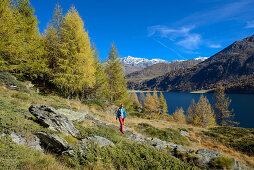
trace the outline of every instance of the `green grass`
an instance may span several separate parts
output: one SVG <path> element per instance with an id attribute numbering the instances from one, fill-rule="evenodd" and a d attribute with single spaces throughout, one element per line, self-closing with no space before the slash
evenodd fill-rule
<path id="1" fill-rule="evenodd" d="M 57 160 L 53 155 L 48 154 L 44 154 L 31 148 L 28 148 L 22 145 L 19 145 L 13 142 L 8 138 L 3 136 L 0 140 L 0 169 L 6 170 L 7 169 L 13 170 L 24 169 L 42 170 L 43 169 L 70 169 L 58 161 Z"/>
<path id="2" fill-rule="evenodd" d="M 113 147 L 106 147 L 100 148 L 96 145 L 91 145 L 87 152 L 85 153 L 86 157 L 81 157 L 77 152 L 75 157 L 71 161 L 74 167 L 79 167 L 83 165 L 85 168 L 98 169 L 161 169 L 198 169 L 198 168 L 187 163 L 179 160 L 166 153 L 167 152 L 160 151 L 150 146 L 143 144 L 138 144 L 126 138 L 126 136 L 120 133 L 118 128 L 114 126 L 110 127 L 102 125 L 94 125 L 96 126 L 86 128 L 82 127 L 82 122 L 80 123 L 76 123 L 75 125 L 81 132 L 80 138 L 84 138 L 90 136 L 96 135 L 104 137 L 112 141 L 116 145 Z"/>
<path id="3" fill-rule="evenodd" d="M 187 163 L 181 161 L 171 156 L 165 152 L 160 151 L 150 146 L 135 143 L 126 138 L 126 135 L 120 134 L 118 127 L 112 126 L 94 125 L 89 127 L 83 127 L 82 122 L 73 124 L 82 132 L 77 140 L 75 137 L 58 134 L 68 141 L 69 144 L 75 144 L 80 139 L 95 135 L 104 137 L 112 141 L 115 145 L 115 147 L 109 147 L 99 148 L 96 145 L 91 147 L 83 158 L 77 150 L 75 157 L 69 157 L 65 155 L 61 156 L 56 156 L 49 153 L 45 155 L 30 148 L 13 143 L 10 139 L 3 137 L 0 141 L 0 164 L 2 169 L 67 169 L 67 167 L 71 167 L 74 169 L 100 169 L 104 168 L 109 169 L 197 169 L 197 168 Z M 34 117 L 29 113 L 28 109 L 31 104 L 46 104 L 57 108 L 69 108 L 71 101 L 53 95 L 43 96 L 38 94 L 31 90 L 27 94 L 22 91 L 9 90 L 0 86 L 0 134 L 4 132 L 9 133 L 13 131 L 20 133 L 25 136 L 40 131 L 49 132 L 49 130 L 42 127 L 33 121 Z M 77 109 L 73 105 L 72 109 Z"/>
<path id="4" fill-rule="evenodd" d="M 9 73 L 0 71 L 0 86 L 3 85 L 8 86 L 6 87 L 10 87 L 12 85 L 17 87 L 15 88 L 19 91 L 22 91 L 28 93 L 29 93 L 29 90 L 27 90 L 26 86 L 21 82 L 17 80 L 16 79 L 16 78 Z"/>
<path id="5" fill-rule="evenodd" d="M 171 156 L 165 152 L 162 152 L 152 147 L 140 144 L 130 142 L 122 141 L 121 143 L 117 143 L 115 147 L 108 147 L 100 148 L 97 146 L 91 146 L 89 150 L 84 158 L 84 165 L 87 167 L 95 165 L 103 168 L 110 169 L 114 168 L 117 169 L 198 169 Z"/>
<path id="6" fill-rule="evenodd" d="M 212 166 L 216 168 L 223 169 L 232 167 L 233 163 L 233 160 L 230 158 L 225 156 L 221 156 L 219 157 L 215 158 L 217 159 L 212 160 L 211 165 Z"/>
<path id="7" fill-rule="evenodd" d="M 137 131 L 147 136 L 151 137 L 155 137 L 165 141 L 172 142 L 174 143 L 183 145 L 188 146 L 190 145 L 190 143 L 188 139 L 180 134 L 178 131 L 170 128 L 160 129 L 156 128 L 149 124 L 145 123 L 139 123 L 136 128 Z"/>
<path id="8" fill-rule="evenodd" d="M 207 131 L 204 132 L 204 134 L 216 139 L 217 140 L 221 142 L 225 145 L 250 156 L 254 156 L 254 129 L 241 128 L 237 127 L 214 127 L 216 128 L 211 128 Z"/>

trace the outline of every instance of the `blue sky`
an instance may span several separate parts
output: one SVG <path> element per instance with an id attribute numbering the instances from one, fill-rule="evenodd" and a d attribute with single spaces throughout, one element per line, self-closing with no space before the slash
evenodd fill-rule
<path id="1" fill-rule="evenodd" d="M 74 5 L 85 23 L 85 28 L 98 49 L 102 60 L 106 60 L 111 42 L 114 41 L 118 48 L 120 56 L 124 57 L 129 55 L 135 57 L 142 57 L 150 59 L 155 58 L 159 58 L 170 61 L 178 59 L 178 60 L 195 58 L 200 56 L 205 57 L 211 56 L 236 41 L 254 34 L 254 0 L 240 0 L 236 1 L 230 0 L 180 0 L 176 1 L 172 0 L 42 0 L 29 0 L 35 9 L 35 13 L 40 23 L 39 26 L 40 32 L 43 32 L 52 16 L 56 3 L 59 2 L 65 14 L 72 5 Z"/>

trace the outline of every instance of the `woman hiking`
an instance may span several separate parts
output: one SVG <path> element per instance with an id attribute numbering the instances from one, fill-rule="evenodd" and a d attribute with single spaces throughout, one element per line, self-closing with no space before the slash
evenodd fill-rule
<path id="1" fill-rule="evenodd" d="M 123 105 L 122 103 L 117 111 L 116 119 L 116 121 L 118 117 L 120 124 L 120 130 L 123 134 L 124 133 L 123 130 L 124 119 L 127 118 L 125 108 L 124 110 Z"/>

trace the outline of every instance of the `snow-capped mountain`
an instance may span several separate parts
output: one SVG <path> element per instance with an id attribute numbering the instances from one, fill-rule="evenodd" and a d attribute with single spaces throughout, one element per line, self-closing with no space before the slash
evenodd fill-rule
<path id="1" fill-rule="evenodd" d="M 198 56 L 200 57 L 195 58 L 195 60 L 198 60 L 203 61 L 209 58 L 210 57 L 204 57 Z"/>
<path id="2" fill-rule="evenodd" d="M 123 58 L 122 59 L 122 63 L 125 65 L 129 65 L 142 68 L 145 68 L 152 65 L 159 63 L 169 63 L 168 61 L 160 59 L 151 59 L 151 60 L 144 58 L 138 58 L 130 56 L 128 56 Z"/>

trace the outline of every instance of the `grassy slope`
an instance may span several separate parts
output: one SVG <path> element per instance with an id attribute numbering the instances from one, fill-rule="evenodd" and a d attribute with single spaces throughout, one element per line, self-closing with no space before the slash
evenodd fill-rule
<path id="1" fill-rule="evenodd" d="M 82 158 L 77 154 L 75 158 L 70 159 L 64 156 L 60 157 L 56 157 L 50 154 L 44 155 L 20 145 L 11 142 L 7 139 L 1 139 L 0 152 L 6 154 L 0 154 L 0 161 L 4 169 L 9 169 L 10 165 L 19 169 L 24 169 L 24 167 L 33 167 L 29 169 L 40 169 L 44 164 L 46 169 L 79 169 L 83 167 L 92 168 L 128 169 L 139 168 L 143 169 L 152 168 L 156 169 L 161 168 L 167 168 L 171 166 L 185 168 L 193 168 L 189 164 L 182 162 L 162 152 L 150 147 L 132 142 L 119 132 L 118 128 L 110 128 L 95 124 L 88 120 L 82 122 L 74 125 L 81 130 L 82 134 L 80 138 L 96 135 L 106 137 L 115 143 L 116 147 L 110 148 L 105 148 L 101 149 L 93 145 L 86 158 Z M 66 108 L 76 110 L 87 110 L 92 114 L 99 116 L 101 120 L 104 120 L 116 125 L 119 124 L 111 114 L 105 114 L 105 111 L 96 109 L 95 107 L 89 107 L 75 100 L 69 100 L 53 95 L 41 95 L 34 92 L 34 90 L 27 90 L 22 82 L 23 87 L 18 90 L 10 90 L 3 86 L 0 86 L 0 133 L 14 131 L 20 132 L 25 136 L 38 131 L 48 131 L 31 120 L 31 115 L 28 111 L 28 107 L 32 104 L 46 104 L 58 108 Z M 205 129 L 175 122 L 162 120 L 151 120 L 134 117 L 129 116 L 125 123 L 129 127 L 134 131 L 141 133 L 146 136 L 156 137 L 166 141 L 165 136 L 175 136 L 169 141 L 185 145 L 193 149 L 207 148 L 219 151 L 231 157 L 235 157 L 239 161 L 252 167 L 254 164 L 253 157 L 234 150 L 212 136 L 202 133 L 208 129 Z M 179 135 L 179 129 L 184 129 L 189 131 L 191 135 L 189 140 Z M 77 139 L 69 136 L 59 135 L 63 137 L 71 144 L 77 142 Z"/>
<path id="2" fill-rule="evenodd" d="M 251 156 L 254 156 L 254 129 L 250 129 L 234 127 L 214 127 L 216 128 L 212 128 L 205 132 L 203 132 L 207 135 L 212 137 L 221 142 L 227 146 L 234 148 L 234 149 Z"/>
<path id="3" fill-rule="evenodd" d="M 110 147 L 98 148 L 98 146 L 91 146 L 85 157 L 81 157 L 78 151 L 76 152 L 76 156 L 72 158 L 62 155 L 64 156 L 57 157 L 49 153 L 43 154 L 27 147 L 13 143 L 10 139 L 3 137 L 0 140 L 0 162 L 1 166 L 0 169 L 81 169 L 85 168 L 100 169 L 104 168 L 111 169 L 168 169 L 172 168 L 181 169 L 198 169 L 189 164 L 181 161 L 171 156 L 152 147 L 146 145 L 134 143 L 121 134 L 117 128 L 110 128 L 93 124 L 91 121 L 87 120 L 83 122 L 74 125 L 82 131 L 80 138 L 82 138 L 94 135 L 99 135 L 107 138 L 114 142 L 115 147 Z M 94 108 L 90 108 L 87 106 L 82 104 L 78 101 L 72 100 L 67 100 L 54 95 L 49 95 L 45 96 L 37 94 L 34 90 L 28 90 L 24 87 L 18 90 L 9 90 L 4 86 L 0 86 L 0 134 L 4 132 L 7 133 L 15 131 L 28 138 L 31 133 L 48 130 L 40 126 L 33 121 L 33 118 L 28 111 L 29 106 L 32 104 L 46 104 L 58 108 L 67 108 L 75 110 L 88 110 L 92 113 L 99 115 L 103 113 Z M 71 144 L 74 144 L 78 140 L 72 137 L 59 134 L 63 137 Z"/>

